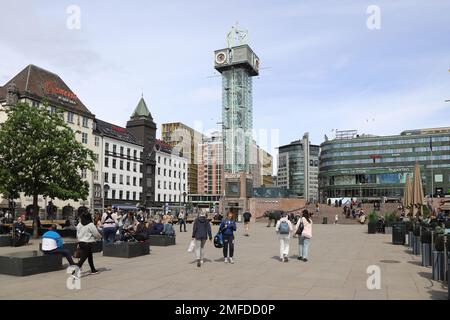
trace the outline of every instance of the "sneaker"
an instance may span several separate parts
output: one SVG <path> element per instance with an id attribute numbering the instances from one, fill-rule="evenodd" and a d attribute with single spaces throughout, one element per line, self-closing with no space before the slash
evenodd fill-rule
<path id="1" fill-rule="evenodd" d="M 227 264 L 228 262 L 228 258 L 224 258 L 224 263 Z"/>
<path id="2" fill-rule="evenodd" d="M 303 261 L 303 258 L 302 257 L 298 257 L 297 260 Z"/>
<path id="3" fill-rule="evenodd" d="M 89 274 L 94 275 L 101 273 L 97 270 L 93 270 L 95 271 L 91 271 L 91 273 Z"/>
<path id="4" fill-rule="evenodd" d="M 288 257 L 285 257 L 284 260 L 284 262 L 288 262 L 289 261 Z"/>
<path id="5" fill-rule="evenodd" d="M 204 264 L 204 260 L 202 258 L 200 261 L 202 265 Z"/>
<path id="6" fill-rule="evenodd" d="M 309 260 L 305 258 L 304 259 L 303 257 L 303 261 L 306 262 Z"/>
<path id="7" fill-rule="evenodd" d="M 234 262 L 233 258 L 230 257 L 229 260 L 230 263 L 233 264 L 234 264 Z"/>
<path id="8" fill-rule="evenodd" d="M 201 261 L 199 260 L 197 260 L 197 267 L 201 267 Z"/>

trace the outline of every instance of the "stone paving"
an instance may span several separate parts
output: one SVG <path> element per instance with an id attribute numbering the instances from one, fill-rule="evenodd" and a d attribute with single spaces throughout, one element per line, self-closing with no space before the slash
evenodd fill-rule
<path id="1" fill-rule="evenodd" d="M 420 267 L 420 256 L 414 256 L 406 246 L 391 245 L 391 235 L 367 235 L 367 225 L 314 225 L 309 261 L 305 263 L 296 260 L 298 248 L 297 239 L 291 239 L 290 261 L 286 264 L 278 261 L 279 245 L 273 227 L 267 229 L 265 220 L 252 224 L 250 237 L 243 236 L 243 224 L 238 224 L 234 265 L 224 264 L 221 251 L 208 242 L 206 246 L 206 260 L 203 267 L 197 268 L 192 254 L 187 252 L 192 225 L 188 225 L 188 233 L 177 233 L 177 245 L 169 247 L 151 247 L 151 255 L 129 259 L 104 257 L 98 252 L 94 257 L 96 267 L 103 271 L 99 274 L 82 276 L 81 290 L 67 290 L 66 285 L 67 274 L 65 270 L 25 277 L 0 275 L 0 299 L 196 299 L 336 299 L 447 299 L 447 287 L 441 282 L 431 280 L 431 268 Z M 366 284 L 369 275 L 365 271 L 369 265 L 378 265 L 381 270 L 381 290 L 368 290 Z M 35 240 L 33 244 L 27 247 L 16 248 L 6 247 L 0 248 L 0 254 L 37 249 L 39 241 Z M 217 226 L 213 226 L 213 231 L 217 231 Z"/>

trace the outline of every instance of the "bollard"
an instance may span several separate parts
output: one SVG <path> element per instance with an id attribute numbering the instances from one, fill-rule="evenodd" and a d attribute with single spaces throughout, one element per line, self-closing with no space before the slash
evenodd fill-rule
<path id="1" fill-rule="evenodd" d="M 445 277 L 445 264 L 444 253 L 441 251 L 433 251 L 432 275 L 434 281 L 444 281 Z"/>
<path id="2" fill-rule="evenodd" d="M 427 267 L 431 266 L 432 265 L 431 256 L 431 244 L 427 243 L 423 243 L 421 247 L 422 249 L 422 266 Z"/>
<path id="3" fill-rule="evenodd" d="M 413 249 L 413 231 L 410 231 L 408 237 L 408 244 L 411 249 Z"/>

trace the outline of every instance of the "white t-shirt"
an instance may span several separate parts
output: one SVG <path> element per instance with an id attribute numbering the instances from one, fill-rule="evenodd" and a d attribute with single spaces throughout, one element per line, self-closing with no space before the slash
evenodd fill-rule
<path id="1" fill-rule="evenodd" d="M 51 251 L 57 249 L 57 244 L 56 240 L 49 238 L 43 238 L 42 241 L 42 251 Z"/>

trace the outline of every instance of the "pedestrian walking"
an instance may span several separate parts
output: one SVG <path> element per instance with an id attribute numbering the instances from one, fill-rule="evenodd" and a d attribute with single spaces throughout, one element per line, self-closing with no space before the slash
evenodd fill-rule
<path id="1" fill-rule="evenodd" d="M 299 241 L 299 254 L 297 259 L 306 262 L 308 261 L 309 247 L 312 236 L 312 228 L 313 222 L 308 211 L 304 209 L 302 218 L 297 222 L 296 227 L 298 237 Z"/>
<path id="2" fill-rule="evenodd" d="M 226 219 L 222 221 L 219 227 L 220 232 L 222 233 L 224 246 L 223 249 L 224 262 L 233 264 L 234 262 L 233 258 L 234 252 L 234 233 L 236 230 L 236 224 L 233 218 L 233 213 L 229 212 Z"/>
<path id="3" fill-rule="evenodd" d="M 184 212 L 185 211 L 181 210 L 178 216 L 178 221 L 180 228 L 180 232 L 182 232 L 182 226 L 184 226 L 184 232 L 187 232 L 186 227 L 186 220 L 185 222 L 186 217 Z"/>
<path id="4" fill-rule="evenodd" d="M 98 231 L 92 220 L 91 214 L 88 212 L 84 212 L 81 217 L 80 222 L 77 226 L 77 234 L 78 244 L 80 251 L 80 259 L 77 266 L 81 269 L 87 258 L 91 270 L 91 274 L 97 274 L 98 272 L 94 265 L 92 249 L 95 242 L 101 239 L 101 236 Z"/>
<path id="5" fill-rule="evenodd" d="M 250 222 L 252 215 L 249 211 L 246 211 L 243 215 L 244 219 L 245 235 L 245 236 L 249 236 L 249 232 Z"/>
<path id="6" fill-rule="evenodd" d="M 275 230 L 279 240 L 280 244 L 280 261 L 283 262 L 288 262 L 289 250 L 289 242 L 293 231 L 293 227 L 291 222 L 289 220 L 286 213 L 283 213 L 281 219 L 277 222 Z"/>
<path id="7" fill-rule="evenodd" d="M 212 241 L 212 235 L 211 226 L 210 222 L 206 218 L 206 214 L 201 212 L 199 216 L 194 222 L 192 235 L 192 239 L 195 240 L 195 253 L 198 267 L 202 266 L 204 262 L 204 247 L 207 239 L 209 238 L 210 241 Z"/>
<path id="8" fill-rule="evenodd" d="M 103 244 L 106 245 L 113 244 L 115 240 L 116 233 L 118 224 L 118 219 L 117 214 L 112 212 L 111 207 L 112 206 L 108 206 L 106 211 L 103 214 L 100 222 L 102 227 L 103 237 Z"/>
<path id="9" fill-rule="evenodd" d="M 316 204 L 316 213 L 319 214 L 320 212 L 320 205 L 318 201 Z"/>

